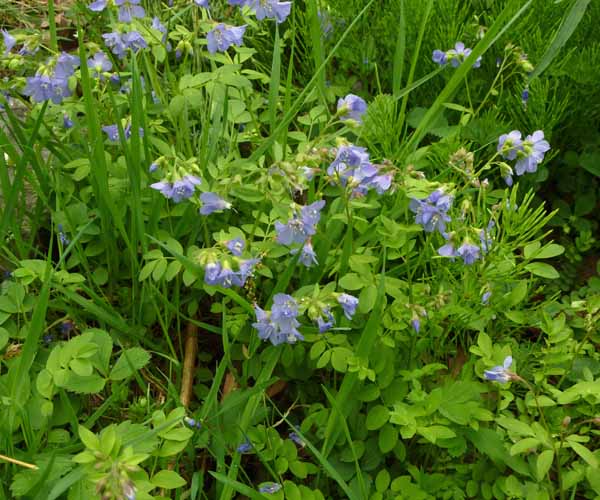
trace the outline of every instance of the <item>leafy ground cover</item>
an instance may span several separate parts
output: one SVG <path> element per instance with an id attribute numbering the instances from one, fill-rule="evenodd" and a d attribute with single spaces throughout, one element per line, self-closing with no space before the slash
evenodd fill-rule
<path id="1" fill-rule="evenodd" d="M 592 499 L 600 497 L 600 366 L 597 328 L 600 300 L 594 277 L 578 290 L 564 265 L 595 247 L 594 143 L 567 144 L 577 118 L 569 105 L 579 106 L 581 88 L 563 89 L 567 77 L 590 86 L 593 71 L 559 77 L 563 57 L 597 8 L 584 0 L 541 6 L 531 0 L 501 2 L 489 9 L 475 2 L 397 0 L 390 10 L 376 0 L 340 2 L 253 0 L 104 0 L 49 3 L 46 17 L 20 17 L 7 8 L 3 33 L 0 181 L 1 204 L 0 371 L 0 490 L 5 498 L 46 499 L 437 499 Z M 553 194 L 551 173 L 567 164 L 577 185 Z M 380 13 L 389 22 L 381 35 L 382 58 L 370 43 Z M 548 23 L 552 37 L 532 36 Z M 356 45 L 367 51 L 356 62 Z M 569 193 L 578 199 L 569 213 Z"/>

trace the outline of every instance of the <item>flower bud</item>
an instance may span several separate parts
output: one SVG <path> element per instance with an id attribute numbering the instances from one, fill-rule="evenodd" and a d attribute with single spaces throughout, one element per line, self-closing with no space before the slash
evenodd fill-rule
<path id="1" fill-rule="evenodd" d="M 562 421 L 561 425 L 564 429 L 565 428 L 569 426 L 571 422 L 571 418 L 570 416 L 566 416 Z"/>

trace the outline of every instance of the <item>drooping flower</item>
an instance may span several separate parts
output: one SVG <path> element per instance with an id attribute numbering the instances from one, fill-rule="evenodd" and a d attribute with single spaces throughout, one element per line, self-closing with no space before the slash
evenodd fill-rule
<path id="1" fill-rule="evenodd" d="M 499 382 L 503 384 L 513 379 L 516 375 L 509 371 L 513 360 L 511 356 L 507 356 L 504 360 L 502 366 L 496 366 L 489 370 L 484 370 L 484 376 L 487 380 Z"/>
<path id="2" fill-rule="evenodd" d="M 301 438 L 297 432 L 291 432 L 288 436 L 290 440 L 291 440 L 299 446 L 301 447 L 305 447 L 307 445 L 306 444 L 302 438 Z"/>
<path id="3" fill-rule="evenodd" d="M 476 246 L 466 240 L 456 251 L 456 256 L 461 257 L 465 265 L 470 265 L 480 258 L 480 247 Z"/>
<path id="4" fill-rule="evenodd" d="M 199 212 L 203 215 L 208 215 L 213 213 L 213 212 L 226 210 L 231 208 L 231 203 L 228 202 L 215 193 L 213 192 L 205 192 L 200 195 L 200 198 L 203 204 Z"/>
<path id="5" fill-rule="evenodd" d="M 367 109 L 367 103 L 360 97 L 353 94 L 349 94 L 342 99 L 339 99 L 337 105 L 337 110 L 341 120 L 353 120 L 359 123 L 362 123 L 362 117 Z"/>
<path id="6" fill-rule="evenodd" d="M 87 63 L 88 67 L 92 70 L 92 76 L 95 78 L 104 79 L 103 73 L 110 71 L 113 67 L 112 63 L 103 51 L 99 51 L 92 58 L 88 59 Z"/>
<path id="7" fill-rule="evenodd" d="M 242 454 L 250 452 L 253 448 L 252 445 L 248 439 L 245 440 L 247 441 L 245 441 L 239 445 L 236 449 L 237 452 Z"/>
<path id="8" fill-rule="evenodd" d="M 202 427 L 201 422 L 198 421 L 191 417 L 185 416 L 183 419 L 184 423 L 190 427 L 194 428 L 199 429 Z"/>
<path id="9" fill-rule="evenodd" d="M 70 118 L 68 114 L 64 114 L 63 117 L 63 125 L 65 129 L 69 129 L 73 127 L 74 123 L 73 122 Z"/>
<path id="10" fill-rule="evenodd" d="M 194 2 L 197 6 L 209 9 L 209 4 L 208 0 L 194 0 Z"/>
<path id="11" fill-rule="evenodd" d="M 449 257 L 453 259 L 457 256 L 456 251 L 452 242 L 449 242 L 444 245 L 437 250 L 439 251 L 437 251 L 439 255 L 445 257 Z"/>
<path id="12" fill-rule="evenodd" d="M 411 324 L 415 333 L 419 333 L 420 329 L 420 318 L 416 315 L 415 314 L 411 320 Z"/>
<path id="13" fill-rule="evenodd" d="M 481 301 L 482 305 L 487 305 L 492 294 L 492 292 L 488 290 L 489 291 L 484 292 L 481 298 Z"/>
<path id="14" fill-rule="evenodd" d="M 114 55 L 121 59 L 125 56 L 127 48 L 135 52 L 140 49 L 146 48 L 148 47 L 147 43 L 141 34 L 136 31 L 131 31 L 123 34 L 116 32 L 103 34 L 102 37 L 104 40 L 107 47 L 110 48 Z"/>
<path id="15" fill-rule="evenodd" d="M 338 303 L 341 305 L 345 315 L 350 321 L 355 313 L 359 300 L 355 297 L 351 295 L 345 293 L 341 293 L 337 298 Z"/>
<path id="16" fill-rule="evenodd" d="M 245 247 L 245 240 L 239 237 L 236 238 L 229 240 L 224 243 L 226 248 L 235 256 L 241 256 Z"/>
<path id="17" fill-rule="evenodd" d="M 266 483 L 262 486 L 257 490 L 261 493 L 273 494 L 281 490 L 282 486 L 278 483 L 270 482 L 271 483 Z"/>
<path id="18" fill-rule="evenodd" d="M 424 200 L 412 199 L 409 206 L 410 210 L 415 214 L 415 222 L 423 226 L 425 232 L 433 232 L 436 230 L 446 237 L 446 223 L 450 222 L 451 218 L 447 213 L 453 203 L 453 197 L 438 189 L 432 193 Z"/>
<path id="19" fill-rule="evenodd" d="M 212 54 L 216 53 L 217 51 L 224 52 L 232 45 L 242 46 L 243 42 L 243 36 L 246 29 L 246 24 L 238 27 L 227 25 L 223 23 L 218 23 L 207 35 L 207 49 Z"/>
<path id="20" fill-rule="evenodd" d="M 317 319 L 317 325 L 321 334 L 327 331 L 332 328 L 335 323 L 335 320 L 333 316 L 328 307 L 322 310 L 324 317 L 320 315 Z"/>
<path id="21" fill-rule="evenodd" d="M 114 124 L 112 125 L 103 126 L 102 129 L 107 135 L 109 140 L 112 142 L 118 142 L 120 138 L 119 133 L 118 124 Z M 124 128 L 123 131 L 126 140 L 131 137 L 131 123 L 127 123 Z M 139 136 L 143 138 L 144 132 L 143 128 L 139 127 Z"/>
<path id="22" fill-rule="evenodd" d="M 266 18 L 275 19 L 277 23 L 282 23 L 289 15 L 291 11 L 291 2 L 289 1 L 282 2 L 277 0 L 249 0 L 246 4 L 253 9 L 258 20 L 262 20 Z"/>
<path id="23" fill-rule="evenodd" d="M 6 55 L 13 49 L 16 44 L 16 40 L 7 30 L 3 29 L 1 31 L 3 36 L 4 46 L 5 46 L 4 55 Z"/>
<path id="24" fill-rule="evenodd" d="M 529 99 L 529 90 L 528 88 L 524 88 L 521 94 L 521 100 L 524 107 L 526 107 Z"/>
<path id="25" fill-rule="evenodd" d="M 145 12 L 144 8 L 140 4 L 142 0 L 115 0 L 115 5 L 119 7 L 118 18 L 119 21 L 125 23 L 131 23 L 134 18 L 142 18 L 145 16 Z"/>
<path id="26" fill-rule="evenodd" d="M 303 246 L 301 252 L 299 260 L 306 267 L 310 267 L 313 265 L 318 265 L 317 257 L 310 241 L 307 241 Z"/>
<path id="27" fill-rule="evenodd" d="M 195 193 L 195 186 L 201 184 L 201 179 L 193 175 L 189 174 L 179 179 L 172 183 L 164 180 L 150 185 L 151 188 L 157 190 L 163 194 L 167 199 L 171 199 L 174 203 L 178 203 L 185 199 L 189 198 Z"/>

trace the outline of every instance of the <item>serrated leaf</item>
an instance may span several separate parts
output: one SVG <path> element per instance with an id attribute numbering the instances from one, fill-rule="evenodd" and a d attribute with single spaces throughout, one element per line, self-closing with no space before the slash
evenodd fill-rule
<path id="1" fill-rule="evenodd" d="M 150 360 L 150 353 L 139 347 L 135 347 L 124 350 L 121 355 L 113 367 L 108 378 L 115 381 L 124 379 L 132 375 L 136 371 L 144 367 Z"/>

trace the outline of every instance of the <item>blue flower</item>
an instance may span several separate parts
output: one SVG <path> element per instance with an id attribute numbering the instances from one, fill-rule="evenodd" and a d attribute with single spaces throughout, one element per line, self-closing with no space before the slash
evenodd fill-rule
<path id="1" fill-rule="evenodd" d="M 362 98 L 353 94 L 349 94 L 342 99 L 339 99 L 337 105 L 337 110 L 341 120 L 354 120 L 359 123 L 362 123 L 362 117 L 367 109 L 367 104 Z"/>
<path id="2" fill-rule="evenodd" d="M 277 23 L 282 23 L 289 15 L 291 11 L 291 2 L 281 2 L 277 0 L 249 0 L 246 4 L 253 9 L 258 20 L 262 20 L 265 18 L 275 19 Z"/>
<path id="3" fill-rule="evenodd" d="M 61 243 L 63 246 L 67 246 L 70 242 L 63 230 L 63 228 L 62 224 L 58 224 L 57 229 L 58 227 L 58 233 L 59 239 Z"/>
<path id="4" fill-rule="evenodd" d="M 135 52 L 140 49 L 147 48 L 147 43 L 141 34 L 136 31 L 131 31 L 126 33 L 122 34 L 116 32 L 104 34 L 102 36 L 107 47 L 110 48 L 114 55 L 121 59 L 125 56 L 127 48 Z"/>
<path id="5" fill-rule="evenodd" d="M 190 417 L 186 416 L 185 416 L 183 420 L 186 425 L 193 428 L 200 429 L 202 426 L 201 422 L 198 421 Z"/>
<path id="6" fill-rule="evenodd" d="M 342 306 L 345 316 L 350 320 L 351 320 L 356 310 L 359 300 L 355 297 L 345 293 L 341 293 L 337 298 L 338 303 Z"/>
<path id="7" fill-rule="evenodd" d="M 344 183 L 346 179 L 352 173 L 353 169 L 364 163 L 369 163 L 369 154 L 365 148 L 352 145 L 348 145 L 346 146 L 340 146 L 337 151 L 336 157 L 327 170 L 327 174 L 331 176 L 338 175 L 342 177 Z"/>
<path id="8" fill-rule="evenodd" d="M 437 230 L 446 238 L 446 223 L 452 220 L 447 214 L 452 204 L 453 200 L 452 196 L 446 194 L 441 190 L 436 190 L 424 200 L 412 199 L 409 206 L 411 211 L 415 214 L 415 223 L 422 225 L 426 232 L 433 232 Z"/>
<path id="9" fill-rule="evenodd" d="M 310 267 L 314 265 L 318 265 L 317 257 L 310 241 L 308 241 L 303 245 L 299 260 L 306 267 Z"/>
<path id="10" fill-rule="evenodd" d="M 481 301 L 482 305 L 487 305 L 492 294 L 492 292 L 488 290 L 489 291 L 484 292 L 484 293 L 482 296 Z"/>
<path id="11" fill-rule="evenodd" d="M 281 490 L 282 486 L 278 483 L 270 482 L 271 483 L 266 483 L 257 490 L 261 493 L 273 494 Z"/>
<path id="12" fill-rule="evenodd" d="M 231 208 L 231 204 L 223 199 L 214 192 L 205 192 L 200 195 L 200 198 L 203 204 L 199 212 L 203 215 L 208 215 L 213 213 L 213 212 L 226 210 Z"/>
<path id="13" fill-rule="evenodd" d="M 64 98 L 71 95 L 67 80 L 58 78 L 50 77 L 47 75 L 42 75 L 38 74 L 33 77 L 28 77 L 26 80 L 26 86 L 23 92 L 23 94 L 32 98 L 34 102 L 38 102 L 38 103 L 50 100 L 55 104 L 60 104 Z"/>
<path id="14" fill-rule="evenodd" d="M 434 49 L 432 56 L 432 60 L 436 63 L 443 66 L 443 65 L 447 64 L 447 56 L 445 52 L 438 49 L 436 49 L 435 51 Z"/>
<path id="15" fill-rule="evenodd" d="M 74 123 L 73 122 L 70 118 L 68 114 L 64 114 L 63 117 L 63 125 L 65 129 L 69 129 L 73 127 Z"/>
<path id="16" fill-rule="evenodd" d="M 465 265 L 470 265 L 480 258 L 480 249 L 478 246 L 474 245 L 467 241 L 465 241 L 456 251 L 456 256 L 461 257 Z"/>
<path id="17" fill-rule="evenodd" d="M 201 184 L 201 179 L 193 175 L 187 175 L 172 183 L 164 180 L 150 185 L 151 188 L 160 191 L 167 199 L 171 199 L 174 203 L 178 203 L 184 199 L 190 198 L 195 193 L 195 186 Z"/>
<path id="18" fill-rule="evenodd" d="M 154 162 L 149 166 L 148 172 L 151 173 L 152 173 L 158 170 L 159 166 L 158 163 Z"/>
<path id="19" fill-rule="evenodd" d="M 246 441 L 242 443 L 237 447 L 236 451 L 243 454 L 243 453 L 247 453 L 251 451 L 253 447 L 252 446 L 252 445 L 248 439 L 246 439 Z"/>
<path id="20" fill-rule="evenodd" d="M 235 256 L 241 256 L 243 251 L 245 247 L 245 242 L 241 237 L 236 237 L 236 238 L 229 240 L 224 243 L 226 248 Z"/>
<path id="21" fill-rule="evenodd" d="M 521 137 L 521 132 L 517 130 L 514 130 L 507 134 L 504 134 L 499 137 L 497 150 L 505 159 L 510 160 L 515 160 L 519 152 L 523 150 L 523 143 Z"/>
<path id="22" fill-rule="evenodd" d="M 99 12 L 103 11 L 106 7 L 108 2 L 106 1 L 108 0 L 97 0 L 93 2 L 87 7 L 91 10 L 95 12 Z"/>
<path id="23" fill-rule="evenodd" d="M 322 311 L 325 316 L 326 320 L 320 315 L 317 319 L 317 323 L 320 333 L 324 333 L 333 327 L 335 323 L 335 320 L 329 309 L 330 308 L 326 308 Z"/>
<path id="24" fill-rule="evenodd" d="M 464 43 L 460 42 L 457 42 L 454 48 L 444 52 L 438 49 L 433 51 L 432 60 L 436 63 L 443 66 L 449 63 L 456 68 L 472 53 L 472 49 L 465 47 Z M 481 64 L 481 56 L 479 56 L 473 65 L 473 68 L 479 68 Z"/>
<path id="25" fill-rule="evenodd" d="M 537 166 L 543 161 L 545 153 L 550 149 L 549 143 L 545 140 L 543 131 L 539 130 L 530 135 L 528 135 L 522 143 L 522 151 L 517 155 L 518 159 L 515 165 L 515 173 L 520 176 L 526 172 L 533 173 L 537 170 Z"/>
<path id="26" fill-rule="evenodd" d="M 502 366 L 496 366 L 489 370 L 484 370 L 484 376 L 487 380 L 499 382 L 503 384 L 515 378 L 515 374 L 509 371 L 513 360 L 511 356 L 507 356 L 504 360 Z"/>
<path id="27" fill-rule="evenodd" d="M 523 90 L 521 96 L 522 103 L 524 107 L 526 107 L 529 99 L 529 90 L 530 89 L 526 88 L 524 89 Z"/>
<path id="28" fill-rule="evenodd" d="M 116 6 L 119 6 L 118 19 L 121 22 L 127 23 L 131 23 L 133 18 L 143 18 L 145 15 L 145 11 L 143 7 L 139 5 L 142 0 L 114 0 Z"/>
<path id="29" fill-rule="evenodd" d="M 302 438 L 295 432 L 291 432 L 288 436 L 290 440 L 291 440 L 299 446 L 301 447 L 305 447 L 307 445 L 306 444 Z"/>
<path id="30" fill-rule="evenodd" d="M 418 316 L 414 316 L 411 320 L 411 324 L 413 328 L 416 333 L 419 333 L 420 329 L 420 318 L 419 320 Z"/>
<path id="31" fill-rule="evenodd" d="M 325 200 L 320 200 L 300 209 L 300 217 L 296 212 L 293 216 L 285 225 L 279 221 L 274 222 L 277 235 L 276 239 L 278 243 L 285 245 L 290 245 L 294 243 L 303 244 L 308 238 L 316 233 L 316 226 L 320 219 L 320 212 L 325 204 Z"/>
<path id="32" fill-rule="evenodd" d="M 107 135 L 109 140 L 112 142 L 118 142 L 120 138 L 119 137 L 119 132 L 117 123 L 112 125 L 103 126 L 102 129 Z M 124 135 L 125 139 L 129 139 L 131 135 L 131 124 L 127 123 L 123 130 Z M 139 127 L 139 136 L 143 138 L 144 132 L 143 128 Z"/>
<path id="33" fill-rule="evenodd" d="M 456 251 L 452 242 L 449 242 L 438 249 L 438 254 L 441 256 L 445 257 L 449 257 L 453 259 L 457 256 Z"/>
<path id="34" fill-rule="evenodd" d="M 103 73 L 111 70 L 113 66 L 111 62 L 103 51 L 99 51 L 92 58 L 88 59 L 87 64 L 90 69 L 92 69 L 92 76 L 96 78 L 102 79 L 104 78 Z"/>
<path id="35" fill-rule="evenodd" d="M 266 312 L 256 305 L 255 306 L 256 321 L 252 326 L 258 331 L 259 337 L 263 340 L 269 340 L 274 345 L 278 345 L 285 342 L 290 343 L 295 343 L 298 339 L 303 340 L 304 338 L 297 328 L 300 324 L 296 319 L 299 313 L 298 309 L 298 305 L 294 298 L 287 294 L 277 293 L 273 299 L 273 305 L 270 313 Z"/>
<path id="36" fill-rule="evenodd" d="M 207 35 L 207 48 L 210 53 L 213 54 L 217 52 L 224 52 L 232 45 L 242 46 L 243 41 L 243 36 L 246 29 L 246 25 L 238 26 L 240 27 L 230 26 L 219 22 Z"/>
<path id="37" fill-rule="evenodd" d="M 13 49 L 16 44 L 16 40 L 7 30 L 3 29 L 2 30 L 3 39 L 5 47 L 4 54 L 5 55 L 6 55 Z"/>
<path id="38" fill-rule="evenodd" d="M 80 64 L 80 59 L 77 57 L 64 52 L 62 52 L 57 58 L 54 70 L 53 76 L 55 79 L 66 80 L 74 74 L 75 70 Z"/>
<path id="39" fill-rule="evenodd" d="M 209 5 L 208 0 L 194 0 L 194 2 L 197 6 L 209 9 Z"/>

